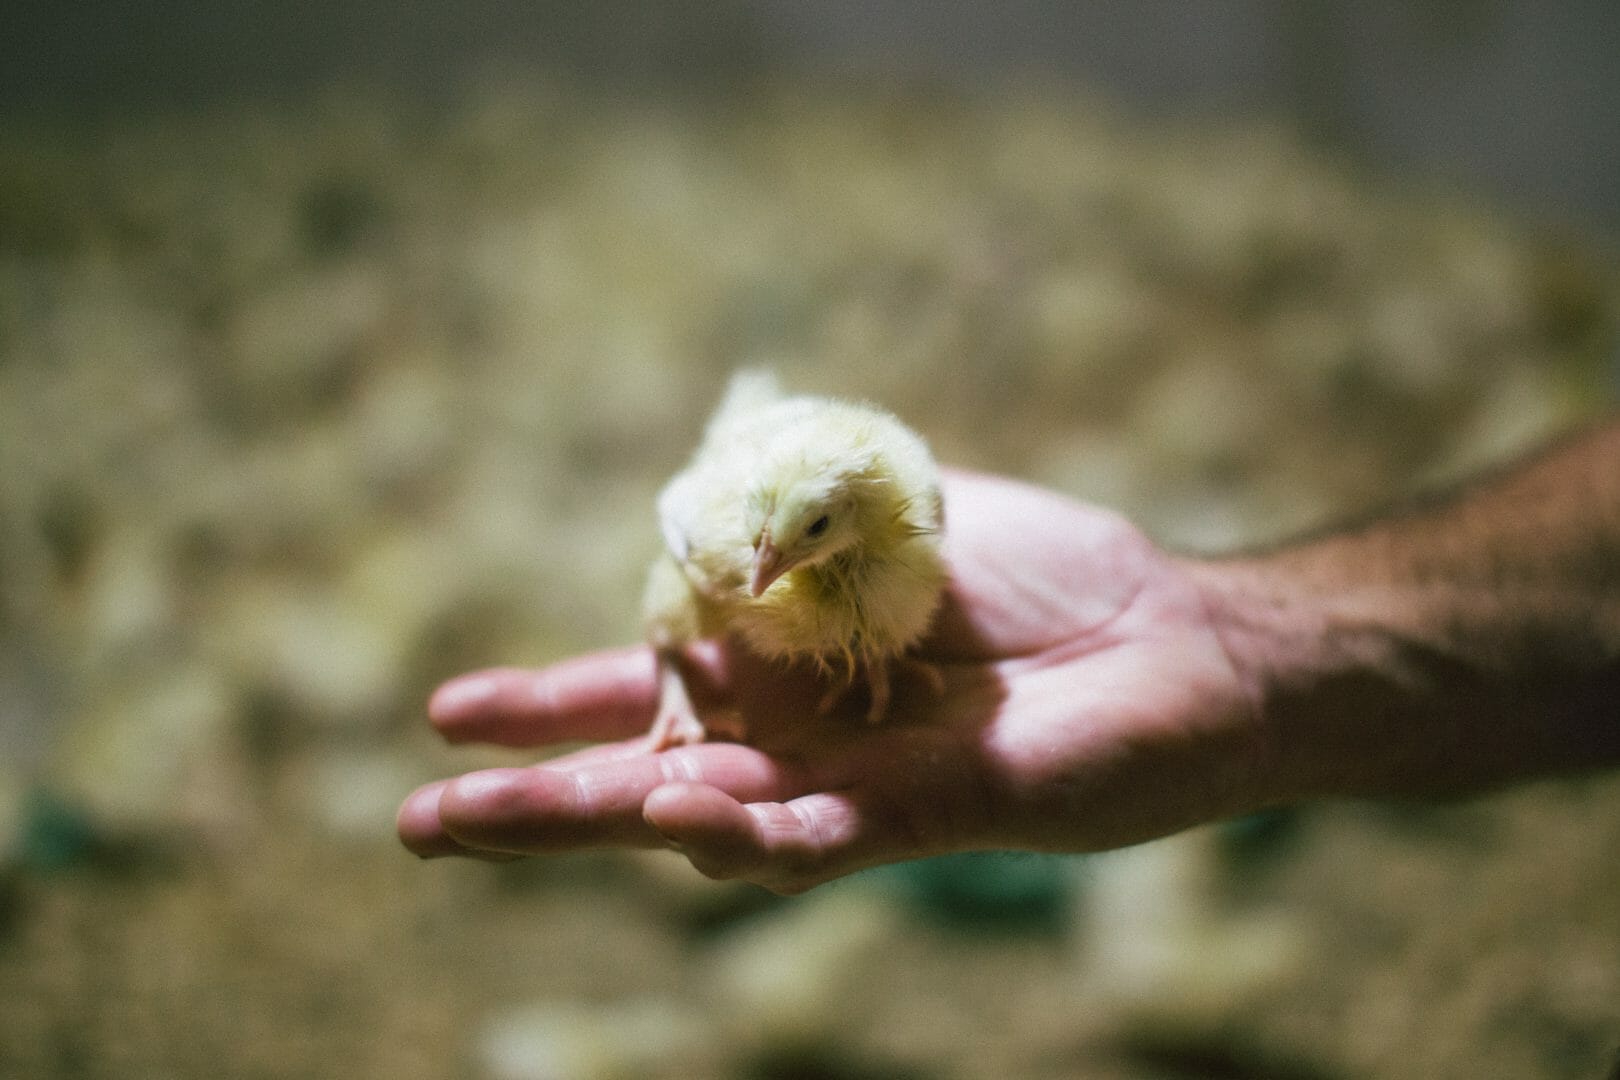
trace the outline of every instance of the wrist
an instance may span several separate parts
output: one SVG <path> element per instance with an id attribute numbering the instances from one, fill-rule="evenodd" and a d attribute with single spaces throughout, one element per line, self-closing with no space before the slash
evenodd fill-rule
<path id="1" fill-rule="evenodd" d="M 1190 560 L 1185 567 L 1202 595 L 1207 616 L 1250 703 L 1261 744 L 1267 748 L 1260 795 L 1270 805 L 1337 795 L 1365 795 L 1435 786 L 1444 770 L 1452 740 L 1440 713 L 1424 704 L 1436 699 L 1445 659 L 1397 622 L 1402 601 L 1387 589 L 1331 590 L 1314 586 L 1307 573 L 1281 559 Z"/>

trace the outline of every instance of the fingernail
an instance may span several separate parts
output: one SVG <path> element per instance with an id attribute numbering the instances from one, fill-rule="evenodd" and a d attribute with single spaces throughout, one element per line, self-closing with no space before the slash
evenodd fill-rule
<path id="1" fill-rule="evenodd" d="M 497 685 L 491 676 L 474 676 L 446 684 L 435 693 L 430 703 L 430 711 L 437 714 L 458 712 L 487 703 L 495 696 Z"/>
<path id="2" fill-rule="evenodd" d="M 505 770 L 485 770 L 466 774 L 453 780 L 447 790 L 451 792 L 456 800 L 464 802 L 474 802 L 510 787 L 512 781 Z"/>

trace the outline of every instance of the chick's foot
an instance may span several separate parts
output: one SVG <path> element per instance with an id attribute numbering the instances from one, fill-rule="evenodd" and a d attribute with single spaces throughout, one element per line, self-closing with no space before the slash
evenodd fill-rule
<path id="1" fill-rule="evenodd" d="M 863 667 L 870 697 L 865 719 L 869 725 L 881 724 L 889 715 L 893 694 L 893 685 L 897 669 L 902 679 L 913 679 L 925 683 L 930 694 L 936 699 L 943 696 L 945 687 L 943 675 L 936 664 L 912 657 L 899 656 L 868 662 Z M 817 716 L 827 715 L 840 703 L 852 687 L 853 673 L 849 681 L 832 686 L 819 701 L 816 711 Z"/>
<path id="2" fill-rule="evenodd" d="M 684 682 L 672 659 L 660 656 L 659 663 L 660 697 L 657 715 L 645 738 L 648 751 L 654 753 L 676 746 L 702 742 L 707 734 L 704 724 L 697 716 Z"/>
<path id="3" fill-rule="evenodd" d="M 932 697 L 939 698 L 944 694 L 944 677 L 937 665 L 914 657 L 896 656 L 869 665 L 868 674 L 871 696 L 866 722 L 873 725 L 880 723 L 887 717 L 892 697 L 892 686 L 897 669 L 903 679 L 912 676 L 926 684 Z"/>

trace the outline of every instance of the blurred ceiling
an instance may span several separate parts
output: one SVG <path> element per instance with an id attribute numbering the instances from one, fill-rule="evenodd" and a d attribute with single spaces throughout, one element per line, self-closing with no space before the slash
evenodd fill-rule
<path id="1" fill-rule="evenodd" d="M 776 68 L 808 69 L 831 78 L 930 80 L 975 84 L 1028 75 L 1076 81 L 1143 109 L 1180 114 L 1279 113 L 1326 143 L 1383 167 L 1453 181 L 1507 203 L 1523 215 L 1613 238 L 1620 234 L 1620 6 L 1608 0 L 1237 0 L 1211 5 L 1158 0 L 1104 6 L 1048 0 L 836 0 L 810 5 L 790 0 L 739 2 L 519 4 L 488 0 L 321 3 L 316 0 L 150 0 L 146 2 L 11 0 L 0 40 L 0 119 L 23 111 L 98 118 L 138 109 L 282 94 L 334 82 L 384 85 L 431 96 L 489 69 L 548 72 L 631 92 L 674 84 L 729 89 Z"/>

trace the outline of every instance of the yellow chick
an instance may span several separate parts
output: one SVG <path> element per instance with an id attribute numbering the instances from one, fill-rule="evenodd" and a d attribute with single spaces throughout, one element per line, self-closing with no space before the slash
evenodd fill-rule
<path id="1" fill-rule="evenodd" d="M 825 668 L 842 659 L 846 686 L 864 669 L 871 692 L 868 720 L 879 722 L 887 711 L 890 693 L 889 664 L 927 631 L 947 577 L 940 552 L 943 510 L 937 468 L 924 441 L 892 415 L 873 406 L 809 396 L 784 396 L 772 374 L 746 370 L 734 376 L 690 464 L 668 482 L 657 499 L 658 517 L 667 548 L 650 570 L 643 603 L 649 639 L 660 656 L 661 706 L 648 738 L 655 750 L 705 737 L 673 658 L 674 649 L 699 638 L 729 633 L 762 657 L 777 659 L 811 658 Z M 845 687 L 838 687 L 821 702 L 822 713 L 836 704 Z"/>

